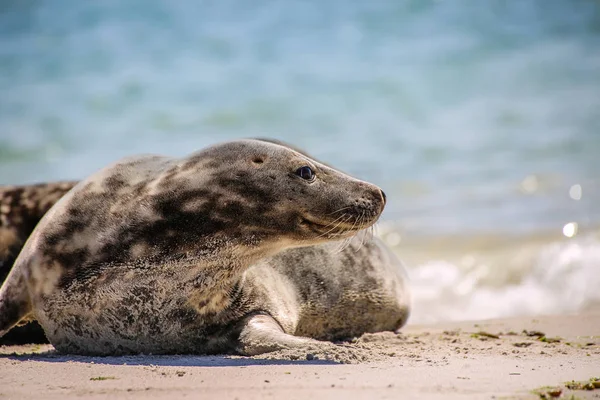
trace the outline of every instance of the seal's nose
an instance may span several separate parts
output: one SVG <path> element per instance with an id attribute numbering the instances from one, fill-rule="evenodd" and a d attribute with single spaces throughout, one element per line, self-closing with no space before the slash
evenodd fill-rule
<path id="1" fill-rule="evenodd" d="M 385 192 L 382 190 L 380 190 L 382 199 L 383 199 L 384 205 L 386 204 L 386 198 L 387 200 Z"/>

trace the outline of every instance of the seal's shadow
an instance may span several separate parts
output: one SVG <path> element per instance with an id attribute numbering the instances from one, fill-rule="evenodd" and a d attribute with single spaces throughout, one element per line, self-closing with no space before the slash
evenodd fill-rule
<path id="1" fill-rule="evenodd" d="M 93 357 L 88 356 L 66 355 L 59 354 L 53 351 L 49 351 L 44 353 L 28 354 L 1 354 L 0 358 L 5 358 L 18 361 L 31 361 L 55 363 L 75 362 L 93 364 L 143 366 L 163 366 L 186 367 L 220 367 L 229 366 L 233 367 L 248 366 L 275 365 L 336 365 L 341 363 L 333 360 L 309 360 L 263 359 L 254 359 L 249 357 L 245 357 L 221 355 L 209 356 L 187 355 L 171 355 L 167 356 L 151 355 Z"/>

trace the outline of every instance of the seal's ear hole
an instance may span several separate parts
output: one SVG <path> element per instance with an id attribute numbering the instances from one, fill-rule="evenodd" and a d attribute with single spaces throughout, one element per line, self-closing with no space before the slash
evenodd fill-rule
<path id="1" fill-rule="evenodd" d="M 264 161 L 262 157 L 254 157 L 252 161 L 253 163 L 258 164 L 262 164 Z"/>

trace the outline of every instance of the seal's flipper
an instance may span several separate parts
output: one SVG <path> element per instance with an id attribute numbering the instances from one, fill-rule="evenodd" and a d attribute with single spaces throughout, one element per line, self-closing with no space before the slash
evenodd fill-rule
<path id="1" fill-rule="evenodd" d="M 30 315 L 32 311 L 32 307 L 29 295 L 23 275 L 19 268 L 14 268 L 10 273 L 0 289 L 0 338 L 13 327 Z"/>
<path id="2" fill-rule="evenodd" d="M 327 343 L 308 338 L 295 336 L 285 333 L 278 322 L 270 316 L 261 314 L 249 317 L 245 320 L 241 331 L 237 350 L 242 354 L 250 356 L 286 349 L 323 345 Z"/>

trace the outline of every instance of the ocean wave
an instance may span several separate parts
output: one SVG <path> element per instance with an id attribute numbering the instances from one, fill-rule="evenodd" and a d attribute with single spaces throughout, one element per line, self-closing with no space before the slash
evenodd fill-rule
<path id="1" fill-rule="evenodd" d="M 439 239 L 431 239 L 431 256 L 422 253 L 427 246 L 427 239 L 420 238 L 416 252 L 411 250 L 411 243 L 399 244 L 397 232 L 389 231 L 381 236 L 393 245 L 400 258 L 413 259 L 407 265 L 411 283 L 413 307 L 411 322 L 417 323 L 498 318 L 515 316 L 561 314 L 576 312 L 600 305 L 600 275 L 597 270 L 600 265 L 600 241 L 597 232 L 587 233 L 574 238 L 549 237 L 549 235 L 536 235 L 518 238 L 497 238 L 490 240 L 466 240 L 459 238 L 447 241 L 441 247 Z M 462 247 L 458 242 L 464 240 Z"/>

